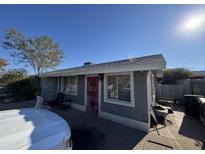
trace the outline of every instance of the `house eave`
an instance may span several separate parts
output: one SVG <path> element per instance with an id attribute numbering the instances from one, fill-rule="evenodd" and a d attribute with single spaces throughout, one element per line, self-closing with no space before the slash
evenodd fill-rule
<path id="1" fill-rule="evenodd" d="M 126 72 L 136 71 L 140 71 L 157 70 L 161 70 L 165 68 L 165 64 L 162 64 L 158 65 L 143 66 L 139 67 L 119 67 L 115 68 L 101 69 L 95 69 L 82 71 L 78 71 L 74 72 L 76 71 L 70 72 L 64 71 L 56 73 L 46 73 L 41 75 L 40 77 L 54 77 L 63 76 L 80 75 L 87 75 L 94 74 L 109 73 Z"/>
<path id="2" fill-rule="evenodd" d="M 166 62 L 164 58 L 161 54 L 157 55 L 154 55 L 142 57 L 135 58 L 123 60 L 108 62 L 104 63 L 78 67 L 66 69 L 58 70 L 52 72 L 48 72 L 41 75 L 40 77 L 53 77 L 62 76 L 81 75 L 99 74 L 102 73 L 115 73 L 120 72 L 137 71 L 156 70 L 161 70 L 165 68 L 166 66 Z"/>

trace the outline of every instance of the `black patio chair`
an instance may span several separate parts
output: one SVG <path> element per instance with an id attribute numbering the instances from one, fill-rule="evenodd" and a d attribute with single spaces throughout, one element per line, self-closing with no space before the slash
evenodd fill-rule
<path id="1" fill-rule="evenodd" d="M 71 106 L 70 105 L 71 100 L 67 99 L 65 94 L 61 92 L 60 91 L 57 95 L 56 100 L 54 101 L 50 101 L 49 103 L 51 107 L 58 107 L 59 106 L 63 108 L 64 109 Z"/>

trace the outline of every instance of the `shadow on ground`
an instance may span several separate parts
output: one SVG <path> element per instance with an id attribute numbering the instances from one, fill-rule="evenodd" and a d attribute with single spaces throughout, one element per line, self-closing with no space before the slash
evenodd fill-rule
<path id="1" fill-rule="evenodd" d="M 72 109 L 65 110 L 51 109 L 65 119 L 67 121 L 71 128 L 73 144 L 73 149 L 76 150 L 130 150 L 134 148 L 146 135 L 146 133 L 136 129 L 128 127 L 100 118 L 96 115 L 91 114 L 87 112 L 83 112 Z"/>
<path id="2" fill-rule="evenodd" d="M 202 148 L 204 151 L 205 147 L 205 127 L 203 126 L 202 125 L 199 120 L 193 117 L 185 116 L 184 115 L 183 120 L 181 126 L 179 130 L 179 134 L 181 134 L 182 135 L 193 139 L 196 140 L 203 142 L 203 146 Z"/>
<path id="3" fill-rule="evenodd" d="M 35 106 L 35 100 L 30 100 L 32 101 L 28 101 L 18 102 L 6 103 L 0 102 L 0 111 L 14 109 L 30 108 L 36 107 Z"/>
<path id="4" fill-rule="evenodd" d="M 73 144 L 73 149 L 76 150 L 104 150 L 108 149 L 111 150 L 115 150 L 122 149 L 129 150 L 133 149 L 144 137 L 145 135 L 144 133 L 140 133 L 139 135 L 139 132 L 133 133 L 133 138 L 125 137 L 127 133 L 128 132 L 124 132 L 124 135 L 120 133 L 118 138 L 114 137 L 112 137 L 112 134 L 107 133 L 101 131 L 95 127 L 89 126 L 81 126 L 81 129 L 78 125 L 78 127 L 75 127 L 71 128 Z M 116 131 L 118 132 L 114 132 L 113 131 L 114 135 L 120 132 Z"/>
<path id="5" fill-rule="evenodd" d="M 101 145 L 105 137 L 105 135 L 97 130 L 96 128 L 92 127 L 81 126 L 81 128 L 78 127 L 74 128 L 71 129 L 72 133 L 72 139 L 74 144 L 73 145 L 73 149 L 95 149 L 95 148 L 100 146 L 100 143 Z"/>

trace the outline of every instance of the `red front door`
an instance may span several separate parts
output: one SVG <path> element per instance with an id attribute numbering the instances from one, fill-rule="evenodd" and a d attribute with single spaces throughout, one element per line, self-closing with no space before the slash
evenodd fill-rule
<path id="1" fill-rule="evenodd" d="M 98 85 L 99 87 L 98 82 L 98 77 L 88 77 L 87 80 L 87 107 L 88 111 L 91 111 L 97 113 L 98 111 Z"/>

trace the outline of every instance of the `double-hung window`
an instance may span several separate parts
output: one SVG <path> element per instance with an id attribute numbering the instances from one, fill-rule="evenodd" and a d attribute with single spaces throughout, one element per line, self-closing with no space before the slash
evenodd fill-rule
<path id="1" fill-rule="evenodd" d="M 71 76 L 73 77 L 66 77 L 65 80 L 65 84 L 64 91 L 69 94 L 73 95 L 77 95 L 77 77 L 75 76 Z"/>
<path id="2" fill-rule="evenodd" d="M 134 95 L 133 74 L 131 73 L 122 73 L 118 74 L 109 74 L 105 75 L 105 102 L 122 105 L 129 106 L 134 106 Z"/>

